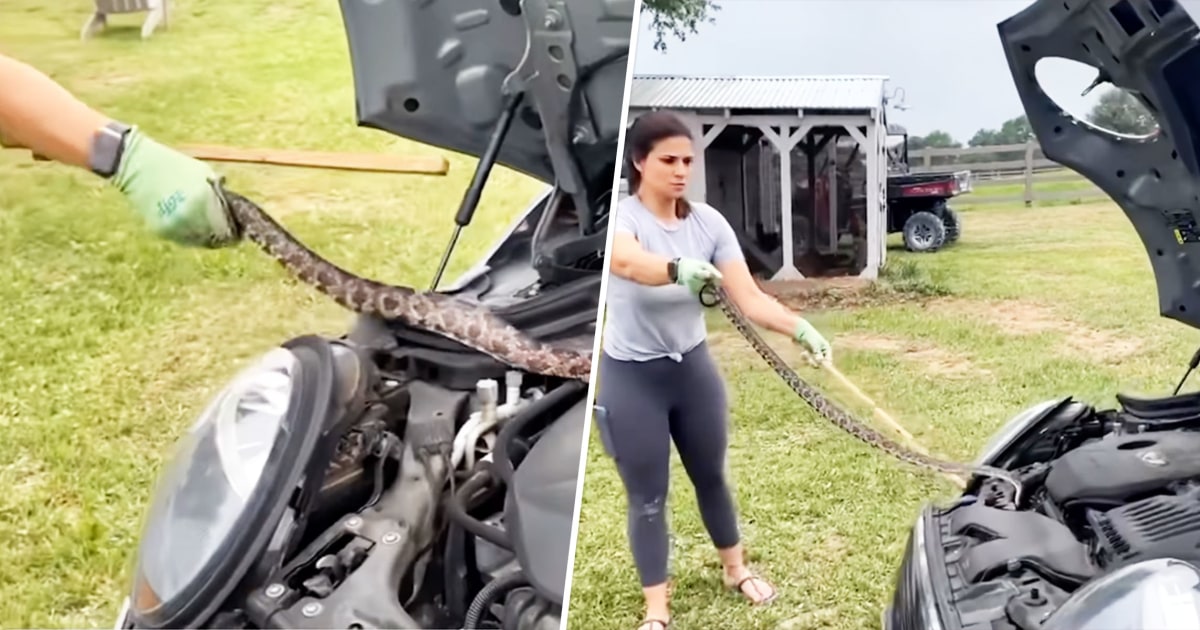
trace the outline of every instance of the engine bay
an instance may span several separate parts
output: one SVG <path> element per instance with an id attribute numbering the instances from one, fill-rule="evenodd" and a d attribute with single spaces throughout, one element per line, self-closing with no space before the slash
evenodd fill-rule
<path id="1" fill-rule="evenodd" d="M 579 451 L 585 424 L 585 383 L 532 376 L 455 351 L 426 350 L 416 355 L 403 349 L 384 350 L 356 344 L 352 336 L 328 342 L 353 351 L 340 353 L 339 382 L 346 415 L 330 423 L 328 456 L 311 458 L 326 463 L 318 490 L 307 500 L 297 491 L 254 568 L 204 627 L 228 628 L 362 628 L 497 627 L 529 629 L 558 628 L 566 573 Z M 429 377 L 441 367 L 448 378 Z"/>
<path id="2" fill-rule="evenodd" d="M 1088 581 L 1145 560 L 1169 558 L 1200 563 L 1200 393 L 1144 401 L 1120 395 L 1118 408 L 1100 410 L 1068 398 L 1040 415 L 996 460 L 1016 473 L 1025 485 L 1021 504 L 1014 506 L 1012 486 L 996 480 L 975 485 L 953 507 L 928 507 L 922 519 L 934 599 L 949 629 L 1030 630 L 1041 627 L 1045 618 Z"/>

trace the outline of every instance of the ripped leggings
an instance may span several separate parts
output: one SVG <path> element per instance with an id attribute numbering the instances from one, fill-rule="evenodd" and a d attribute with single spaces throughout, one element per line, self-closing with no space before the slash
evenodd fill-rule
<path id="1" fill-rule="evenodd" d="M 597 412 L 594 417 L 606 450 L 615 461 L 626 490 L 628 505 L 628 535 L 643 587 L 666 582 L 668 555 L 668 536 L 665 510 L 670 466 L 670 444 L 672 439 L 695 490 L 702 520 L 716 548 L 729 548 L 739 542 L 736 512 L 723 474 L 727 443 L 727 415 L 724 382 L 704 343 L 684 355 L 681 363 L 665 357 L 645 362 L 619 361 L 603 353 L 598 373 Z"/>

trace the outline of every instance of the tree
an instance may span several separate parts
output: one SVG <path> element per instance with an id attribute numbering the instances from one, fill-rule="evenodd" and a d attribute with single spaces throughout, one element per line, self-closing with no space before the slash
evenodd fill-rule
<path id="1" fill-rule="evenodd" d="M 1131 94 L 1121 89 L 1110 89 L 1104 92 L 1089 114 L 1087 119 L 1094 125 L 1118 133 L 1141 136 L 1152 133 L 1157 127 L 1155 119 L 1145 107 Z"/>
<path id="2" fill-rule="evenodd" d="M 925 148 L 957 148 L 961 147 L 961 143 L 957 141 L 947 132 L 940 130 L 935 130 L 924 136 L 909 136 L 909 151 L 919 150 Z"/>
<path id="3" fill-rule="evenodd" d="M 642 11 L 651 15 L 651 25 L 655 33 L 654 50 L 666 51 L 666 37 L 668 32 L 680 41 L 685 41 L 688 34 L 696 34 L 698 25 L 703 22 L 714 23 L 715 19 L 711 14 L 721 9 L 713 0 L 643 0 Z"/>
<path id="4" fill-rule="evenodd" d="M 974 147 L 1019 144 L 1023 144 L 1033 137 L 1033 133 L 1026 116 L 1022 115 L 1005 121 L 998 130 L 990 129 L 980 129 L 968 142 L 968 146 Z"/>

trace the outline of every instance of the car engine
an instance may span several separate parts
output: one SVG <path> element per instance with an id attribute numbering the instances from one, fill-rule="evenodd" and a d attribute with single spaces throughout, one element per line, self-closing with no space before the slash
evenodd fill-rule
<path id="1" fill-rule="evenodd" d="M 1148 400 L 1119 396 L 1119 409 L 1100 410 L 1068 398 L 1048 408 L 996 457 L 997 463 L 1018 473 L 1025 484 L 1022 505 L 1012 504 L 1012 488 L 1001 482 L 990 482 L 965 495 L 952 507 L 928 507 L 922 519 L 933 597 L 948 628 L 1010 630 L 1042 628 L 1042 621 L 1084 583 L 1137 562 L 1160 558 L 1200 562 L 1200 393 Z M 887 628 L 910 627 L 897 618 Z"/>
<path id="2" fill-rule="evenodd" d="M 488 357 L 451 348 L 402 343 L 388 350 L 354 341 L 369 337 L 365 321 L 344 339 L 331 342 L 354 352 L 339 355 L 342 388 L 358 382 L 361 392 L 342 391 L 342 399 L 355 401 L 330 433 L 331 452 L 313 458 L 311 473 L 322 475 L 320 487 L 308 501 L 293 499 L 256 566 L 206 626 L 226 628 L 359 628 L 500 627 L 524 630 L 558 628 L 566 574 L 579 452 L 583 436 L 586 384 L 576 381 L 561 382 L 512 371 Z"/>

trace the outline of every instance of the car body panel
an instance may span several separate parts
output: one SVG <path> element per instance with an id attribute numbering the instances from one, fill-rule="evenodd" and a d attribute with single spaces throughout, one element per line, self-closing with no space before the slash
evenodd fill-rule
<path id="1" fill-rule="evenodd" d="M 1147 250 L 1157 285 L 1161 314 L 1196 328 L 1200 323 L 1200 229 L 1196 213 L 1200 205 L 1200 80 L 1200 43 L 1196 24 L 1186 10 L 1173 0 L 1066 0 L 1040 0 L 998 25 L 1001 41 L 1016 87 L 1032 128 L 1047 158 L 1078 172 L 1110 196 L 1126 214 Z M 1144 138 L 1114 134 L 1073 117 L 1059 106 L 1040 88 L 1034 69 L 1039 60 L 1055 56 L 1093 66 L 1115 86 L 1132 92 L 1156 118 L 1160 130 Z"/>

